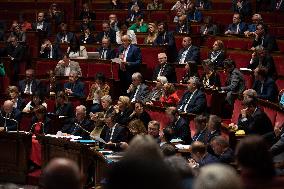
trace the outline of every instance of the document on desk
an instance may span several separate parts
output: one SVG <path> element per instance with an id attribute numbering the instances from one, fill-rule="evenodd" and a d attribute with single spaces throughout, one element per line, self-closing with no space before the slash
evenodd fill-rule
<path id="1" fill-rule="evenodd" d="M 252 72 L 252 69 L 246 68 L 240 68 L 240 71 L 248 71 Z"/>
<path id="2" fill-rule="evenodd" d="M 94 139 L 102 143 L 106 144 L 106 143 L 103 139 L 98 136 L 95 136 Z"/>
<path id="3" fill-rule="evenodd" d="M 110 60 L 114 63 L 116 63 L 121 64 L 122 60 L 123 59 L 117 58 L 115 58 Z"/>

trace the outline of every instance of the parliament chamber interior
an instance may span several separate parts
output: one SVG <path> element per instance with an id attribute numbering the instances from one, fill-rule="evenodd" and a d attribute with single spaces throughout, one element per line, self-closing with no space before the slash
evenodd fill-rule
<path id="1" fill-rule="evenodd" d="M 64 189 L 94 188 L 181 189 L 243 189 L 283 188 L 284 182 L 284 0 L 72 0 L 0 0 L 0 150 L 0 188 L 25 188 Z"/>

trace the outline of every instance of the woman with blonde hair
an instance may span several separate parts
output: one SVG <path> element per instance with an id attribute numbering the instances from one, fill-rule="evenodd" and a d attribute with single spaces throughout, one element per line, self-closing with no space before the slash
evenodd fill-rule
<path id="1" fill-rule="evenodd" d="M 132 112 L 130 100 L 128 96 L 120 96 L 118 101 L 117 103 L 114 107 L 115 110 L 117 115 L 117 119 L 116 122 L 122 125 L 127 126 L 128 123 L 130 119 L 129 119 Z"/>
<path id="2" fill-rule="evenodd" d="M 158 35 L 157 25 L 154 23 L 149 23 L 148 26 L 149 27 L 148 30 L 148 34 L 144 41 L 144 44 L 153 44 L 156 39 Z"/>
<path id="3" fill-rule="evenodd" d="M 161 99 L 160 97 L 160 101 L 166 105 L 175 106 L 177 105 L 180 99 L 179 98 L 177 94 L 177 92 L 173 84 L 171 83 L 166 83 L 163 88 L 163 93 Z"/>
<path id="4" fill-rule="evenodd" d="M 20 94 L 17 86 L 8 86 L 7 91 L 6 90 L 8 97 L 9 95 L 9 99 L 14 103 L 13 107 L 19 109 L 21 112 L 22 110 L 25 106 L 25 102 L 20 96 Z"/>

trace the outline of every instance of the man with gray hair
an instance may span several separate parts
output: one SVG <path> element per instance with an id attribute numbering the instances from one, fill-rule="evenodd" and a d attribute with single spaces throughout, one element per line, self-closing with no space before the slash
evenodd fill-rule
<path id="1" fill-rule="evenodd" d="M 192 78 L 191 76 L 188 82 L 188 89 L 183 95 L 181 99 L 178 104 L 177 108 L 179 112 L 190 113 L 199 114 L 203 114 L 201 113 L 205 112 L 207 103 L 206 101 L 206 97 L 203 91 L 201 90 L 200 89 L 200 82 L 198 78 L 198 77 L 193 76 Z"/>
<path id="2" fill-rule="evenodd" d="M 84 89 L 85 87 L 83 82 L 79 81 L 78 76 L 78 72 L 76 71 L 71 71 L 69 77 L 69 82 L 65 83 L 64 86 L 65 93 L 70 96 L 72 96 L 80 98 L 85 96 L 84 91 Z"/>
<path id="3" fill-rule="evenodd" d="M 254 14 L 252 17 L 252 24 L 248 25 L 248 27 L 247 31 L 244 32 L 245 36 L 248 37 L 252 35 L 255 35 L 256 27 L 258 24 L 263 22 L 262 18 L 260 14 Z"/>
<path id="4" fill-rule="evenodd" d="M 159 101 L 161 96 L 162 96 L 163 90 L 163 88 L 164 84 L 168 83 L 168 81 L 166 77 L 164 76 L 158 76 L 156 81 L 153 81 L 157 84 L 156 85 L 152 90 L 145 100 L 146 104 L 149 105 L 153 105 L 153 102 L 158 101 Z"/>
<path id="5" fill-rule="evenodd" d="M 80 105 L 76 107 L 75 113 L 75 117 L 71 119 L 66 123 L 64 125 L 61 131 L 72 135 L 80 136 L 85 139 L 89 139 L 90 135 L 90 133 L 93 129 L 93 125 L 91 121 L 86 117 L 86 108 L 84 105 Z"/>
<path id="6" fill-rule="evenodd" d="M 137 72 L 132 75 L 132 85 L 131 83 L 127 91 L 128 95 L 131 100 L 131 102 L 140 101 L 144 101 L 144 100 L 147 96 L 149 92 L 148 87 L 148 86 L 143 83 L 143 78 L 141 74 L 142 73 Z"/>
<path id="7" fill-rule="evenodd" d="M 13 107 L 14 103 L 10 100 L 6 100 L 3 105 L 1 110 L 0 111 L 0 131 L 4 129 L 8 131 L 16 131 L 17 129 L 17 125 L 20 120 L 21 116 L 21 112 L 17 109 Z"/>
<path id="8" fill-rule="evenodd" d="M 172 83 L 176 83 L 176 75 L 174 67 L 172 65 L 168 64 L 167 56 L 166 53 L 160 53 L 159 52 L 158 57 L 159 64 L 155 67 L 152 79 L 155 80 L 160 76 L 165 76 L 167 78 L 168 82 Z"/>

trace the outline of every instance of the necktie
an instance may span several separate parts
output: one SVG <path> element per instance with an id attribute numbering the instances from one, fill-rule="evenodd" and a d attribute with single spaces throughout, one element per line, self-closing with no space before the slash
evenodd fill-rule
<path id="1" fill-rule="evenodd" d="M 276 10 L 279 10 L 282 3 L 282 0 L 278 0 L 278 2 L 276 4 Z"/>
<path id="2" fill-rule="evenodd" d="M 192 98 L 194 94 L 194 91 L 186 100 L 185 102 L 187 103 L 182 104 L 182 105 L 179 109 L 180 111 L 185 112 L 186 112 L 188 106 L 190 102 L 190 101 Z"/>
<path id="3" fill-rule="evenodd" d="M 261 88 L 260 91 L 262 95 L 263 92 L 263 83 L 261 83 Z"/>
<path id="4" fill-rule="evenodd" d="M 158 76 L 163 76 L 163 74 L 164 68 L 166 64 L 164 65 L 162 65 L 158 74 Z"/>
<path id="5" fill-rule="evenodd" d="M 105 59 L 105 50 L 104 48 L 101 54 L 101 59 Z"/>
<path id="6" fill-rule="evenodd" d="M 240 31 L 239 24 L 237 26 L 236 32 L 238 35 Z"/>
<path id="7" fill-rule="evenodd" d="M 131 102 L 135 102 L 137 94 L 139 90 L 139 87 L 141 86 L 137 86 L 135 93 L 131 101 Z"/>

